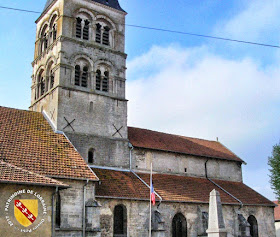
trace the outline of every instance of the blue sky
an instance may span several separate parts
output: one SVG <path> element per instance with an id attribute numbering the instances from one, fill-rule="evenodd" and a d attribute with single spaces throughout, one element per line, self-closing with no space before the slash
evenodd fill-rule
<path id="1" fill-rule="evenodd" d="M 244 182 L 270 199 L 276 199 L 269 185 L 267 158 L 271 153 L 272 146 L 280 141 L 280 128 L 279 124 L 280 110 L 280 80 L 279 75 L 280 49 L 241 44 L 157 31 L 135 28 L 126 26 L 126 51 L 128 55 L 127 66 L 127 96 L 129 100 L 128 119 L 130 125 L 171 133 L 214 140 L 218 137 L 220 141 L 248 163 L 243 166 Z M 188 0 L 160 0 L 156 1 L 144 0 L 120 0 L 120 4 L 128 13 L 126 20 L 127 24 L 152 27 L 252 41 L 278 45 L 280 39 L 279 28 L 280 2 L 271 0 L 264 2 L 260 0 L 251 1 L 243 0 L 230 1 L 206 0 L 202 1 Z M 30 91 L 33 55 L 37 14 L 19 12 L 0 9 L 1 20 L 0 49 L 0 105 L 15 108 L 27 109 L 30 103 Z M 2 6 L 42 11 L 46 0 L 0 0 Z"/>

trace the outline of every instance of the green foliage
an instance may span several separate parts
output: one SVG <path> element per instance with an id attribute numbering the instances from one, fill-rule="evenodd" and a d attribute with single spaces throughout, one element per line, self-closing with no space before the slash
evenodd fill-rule
<path id="1" fill-rule="evenodd" d="M 268 157 L 268 165 L 272 168 L 268 170 L 271 172 L 270 176 L 270 182 L 278 200 L 280 200 L 280 143 L 273 146 L 272 156 Z"/>

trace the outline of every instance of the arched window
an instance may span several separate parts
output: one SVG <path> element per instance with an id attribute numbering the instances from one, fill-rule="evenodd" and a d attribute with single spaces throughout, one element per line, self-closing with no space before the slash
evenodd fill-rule
<path id="1" fill-rule="evenodd" d="M 100 70 L 98 69 L 96 72 L 96 87 L 95 87 L 97 91 L 99 91 L 108 92 L 109 90 L 109 71 L 105 71 L 103 75 L 102 74 Z"/>
<path id="2" fill-rule="evenodd" d="M 82 20 L 79 16 L 77 19 L 76 17 L 76 36 L 77 38 L 81 38 L 82 34 Z"/>
<path id="3" fill-rule="evenodd" d="M 81 86 L 83 87 L 87 87 L 88 82 L 87 84 L 88 78 L 88 67 L 85 66 L 83 69 L 83 71 L 81 81 Z"/>
<path id="4" fill-rule="evenodd" d="M 87 87 L 88 85 L 88 78 L 89 74 L 88 71 L 88 67 L 86 66 L 81 67 L 80 65 L 76 65 L 75 68 L 75 79 L 74 84 L 77 86 Z M 81 72 L 81 68 L 83 69 Z M 82 64 L 83 66 L 83 63 Z"/>
<path id="5" fill-rule="evenodd" d="M 45 25 L 43 28 L 42 32 L 41 30 L 40 39 L 40 52 L 42 53 L 47 49 L 48 45 L 48 40 L 47 27 L 49 26 Z"/>
<path id="6" fill-rule="evenodd" d="M 96 43 L 102 44 L 108 46 L 110 45 L 110 23 L 109 23 L 106 21 L 100 20 L 100 22 L 96 24 L 96 35 L 95 39 Z"/>
<path id="7" fill-rule="evenodd" d="M 88 155 L 88 163 L 90 164 L 94 163 L 94 155 L 95 151 L 92 147 L 90 150 L 89 148 Z"/>
<path id="8" fill-rule="evenodd" d="M 206 234 L 206 232 L 208 228 L 208 215 L 209 217 L 208 212 L 202 212 L 202 220 L 203 234 Z"/>
<path id="9" fill-rule="evenodd" d="M 114 218 L 113 235 L 115 237 L 126 237 L 127 235 L 127 212 L 125 206 L 121 205 L 116 205 L 114 209 Z"/>
<path id="10" fill-rule="evenodd" d="M 55 213 L 55 225 L 58 229 L 60 227 L 61 223 L 61 199 L 60 194 L 58 191 L 56 198 L 56 204 L 55 208 L 56 206 Z"/>
<path id="11" fill-rule="evenodd" d="M 50 40 L 52 44 L 56 39 L 57 37 L 57 28 L 56 21 L 57 17 L 55 14 L 52 18 L 50 25 Z"/>
<path id="12" fill-rule="evenodd" d="M 250 236 L 253 237 L 258 237 L 258 226 L 257 219 L 252 215 L 251 214 L 248 218 L 248 222 L 250 225 Z"/>
<path id="13" fill-rule="evenodd" d="M 89 40 L 89 23 L 91 23 L 87 20 L 84 21 L 83 35 L 83 39 L 85 40 Z"/>
<path id="14" fill-rule="evenodd" d="M 46 48 L 47 50 L 48 44 L 48 37 L 46 32 L 43 36 L 43 50 L 44 52 Z"/>
<path id="15" fill-rule="evenodd" d="M 90 30 L 90 21 L 88 19 L 84 19 L 88 17 L 84 16 L 82 17 L 77 17 L 76 20 L 76 37 L 84 40 L 89 40 Z"/>
<path id="16" fill-rule="evenodd" d="M 101 26 L 98 22 L 98 24 L 96 24 L 96 37 L 95 41 L 98 43 L 101 43 Z"/>
<path id="17" fill-rule="evenodd" d="M 186 219 L 183 214 L 179 213 L 177 213 L 174 217 L 172 221 L 172 237 L 187 237 L 187 224 Z"/>
<path id="18" fill-rule="evenodd" d="M 51 69 L 50 74 L 50 89 L 52 89 L 54 85 L 54 78 L 55 80 L 54 75 L 54 73 Z"/>
<path id="19" fill-rule="evenodd" d="M 37 98 L 38 98 L 43 95 L 44 95 L 45 91 L 45 83 L 44 72 L 45 71 L 41 70 L 38 76 L 37 81 L 38 82 L 37 85 Z"/>
<path id="20" fill-rule="evenodd" d="M 57 36 L 57 32 L 56 25 L 53 25 L 53 30 L 52 28 L 53 34 L 53 42 L 56 40 Z"/>
<path id="21" fill-rule="evenodd" d="M 80 66 L 78 65 L 76 65 L 75 68 L 75 85 L 79 86 L 80 84 L 80 74 L 81 74 L 80 70 Z"/>
<path id="22" fill-rule="evenodd" d="M 102 71 L 98 70 L 96 72 L 96 90 L 101 90 L 101 72 Z"/>
<path id="23" fill-rule="evenodd" d="M 55 77 L 55 73 L 53 69 L 54 67 L 54 62 L 52 61 L 51 60 L 49 64 L 48 62 L 48 66 L 46 72 L 46 84 L 45 82 L 46 86 L 45 91 L 47 91 L 53 88 L 54 87 Z"/>
<path id="24" fill-rule="evenodd" d="M 104 75 L 102 82 L 102 91 L 107 92 L 108 92 L 108 87 L 109 77 L 109 73 L 110 72 L 106 71 L 105 70 Z"/>
<path id="25" fill-rule="evenodd" d="M 104 45 L 108 45 L 109 46 L 110 45 L 109 38 L 109 33 L 110 29 L 107 25 L 106 27 L 105 25 L 102 38 L 102 42 Z"/>

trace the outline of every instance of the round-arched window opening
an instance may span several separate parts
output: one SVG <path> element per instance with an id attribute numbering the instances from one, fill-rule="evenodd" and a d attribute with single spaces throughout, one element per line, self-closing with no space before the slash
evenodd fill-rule
<path id="1" fill-rule="evenodd" d="M 126 207 L 123 205 L 116 205 L 114 209 L 114 217 L 113 236 L 116 237 L 126 237 L 127 235 L 127 214 Z"/>
<path id="2" fill-rule="evenodd" d="M 172 221 L 172 237 L 187 237 L 187 223 L 186 219 L 182 213 L 177 213 L 174 217 Z"/>
<path id="3" fill-rule="evenodd" d="M 257 219 L 252 215 L 251 214 L 248 218 L 248 220 L 247 220 L 250 225 L 250 236 L 253 237 L 258 237 L 258 226 Z"/>
<path id="4" fill-rule="evenodd" d="M 94 162 L 94 156 L 95 150 L 92 148 L 90 148 L 88 152 L 88 162 L 89 164 L 93 164 Z"/>

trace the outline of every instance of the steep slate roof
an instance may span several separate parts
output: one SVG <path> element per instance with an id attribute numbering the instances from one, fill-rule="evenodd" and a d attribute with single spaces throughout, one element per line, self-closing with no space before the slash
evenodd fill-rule
<path id="1" fill-rule="evenodd" d="M 56 1 L 54 0 L 47 0 L 47 1 L 43 10 L 43 12 L 51 5 L 53 1 Z"/>
<path id="2" fill-rule="evenodd" d="M 105 5 L 118 10 L 124 12 L 125 12 L 120 6 L 119 2 L 117 1 L 119 0 L 93 0 L 91 1 L 97 2 L 101 4 Z M 52 3 L 56 0 L 47 0 L 47 1 L 43 10 L 43 13 Z"/>
<path id="3" fill-rule="evenodd" d="M 275 207 L 274 211 L 274 215 L 275 221 L 280 221 L 280 205 L 278 201 L 272 201 L 277 205 L 279 206 Z"/>
<path id="4" fill-rule="evenodd" d="M 0 161 L 0 183 L 5 183 L 28 184 L 44 186 L 68 187 L 68 185 L 56 180 L 28 171 L 10 164 L 2 161 Z"/>
<path id="5" fill-rule="evenodd" d="M 245 162 L 237 156 L 219 142 L 187 137 L 159 132 L 138 128 L 132 127 L 128 127 L 128 136 L 129 140 L 134 147 L 164 151 L 180 153 L 189 155 L 202 156 L 202 157 L 215 158 L 229 160 L 234 161 Z"/>
<path id="6" fill-rule="evenodd" d="M 205 178 L 199 178 L 173 175 L 163 174 L 153 174 L 153 182 L 155 191 L 163 198 L 163 201 L 178 202 L 201 203 L 209 203 L 209 194 L 214 188 L 220 192 L 222 202 L 225 204 L 232 204 L 239 205 L 239 202 L 227 194 Z M 132 172 L 106 170 L 104 169 L 99 169 L 94 168 L 94 170 L 102 183 L 96 187 L 96 196 L 103 197 L 116 197 L 128 199 L 132 199 L 149 200 L 149 190 Z M 274 206 L 274 204 L 270 201 L 247 186 L 241 182 L 231 182 L 229 181 L 213 180 L 219 185 L 237 198 L 242 201 L 244 205 L 253 205 Z M 149 183 L 149 174 L 139 173 L 137 174 L 147 183 Z"/>
<path id="7" fill-rule="evenodd" d="M 83 159 L 64 135 L 54 133 L 51 127 L 41 113 L 14 109 L 4 107 L 0 107 L 0 160 L 7 162 L 16 166 L 36 173 L 42 175 L 53 177 L 80 179 L 98 180 L 97 176 L 92 171 L 87 165 Z"/>

